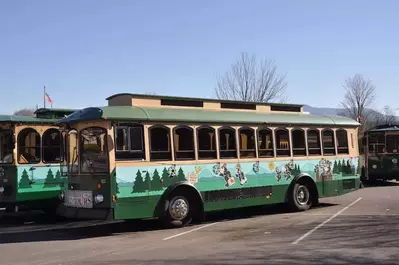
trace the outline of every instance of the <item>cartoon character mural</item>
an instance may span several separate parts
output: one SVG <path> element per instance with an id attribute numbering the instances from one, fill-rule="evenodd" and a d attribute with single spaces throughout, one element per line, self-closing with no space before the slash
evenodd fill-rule
<path id="1" fill-rule="evenodd" d="M 223 178 L 224 176 L 225 183 L 226 181 L 225 186 L 228 187 L 234 184 L 235 182 L 234 177 L 232 176 L 230 171 L 228 170 L 227 165 L 228 164 L 224 163 L 220 166 L 220 174 Z"/>
<path id="2" fill-rule="evenodd" d="M 276 177 L 277 181 L 281 181 L 283 178 L 284 175 L 286 181 L 290 180 L 292 177 L 292 172 L 294 169 L 294 161 L 291 159 L 288 163 L 284 164 L 281 168 L 277 167 L 275 169 L 276 173 Z"/>
<path id="3" fill-rule="evenodd" d="M 168 168 L 169 177 L 171 177 L 169 178 L 176 177 L 177 173 L 176 172 L 176 165 L 174 164 L 172 165 Z"/>
<path id="4" fill-rule="evenodd" d="M 189 183 L 192 184 L 198 183 L 199 175 L 202 169 L 199 167 L 195 167 L 195 171 L 190 173 L 189 172 L 188 179 Z"/>
<path id="5" fill-rule="evenodd" d="M 247 183 L 248 181 L 248 180 L 244 173 L 242 172 L 240 164 L 237 164 L 236 167 L 236 179 L 237 177 L 240 181 L 240 184 L 243 185 Z"/>
<path id="6" fill-rule="evenodd" d="M 260 170 L 260 166 L 259 161 L 255 162 L 253 165 L 253 169 L 254 173 L 258 173 Z"/>
<path id="7" fill-rule="evenodd" d="M 323 158 L 319 161 L 318 165 L 315 166 L 316 179 L 317 181 L 328 180 L 332 180 L 333 178 L 332 170 L 331 169 L 331 165 L 332 165 L 331 161 L 330 161 Z"/>

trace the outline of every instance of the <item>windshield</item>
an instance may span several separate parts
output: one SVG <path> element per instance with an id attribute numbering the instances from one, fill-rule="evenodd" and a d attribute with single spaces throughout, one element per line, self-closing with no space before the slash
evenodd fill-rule
<path id="1" fill-rule="evenodd" d="M 384 153 L 385 151 L 385 137 L 384 133 L 372 133 L 374 134 L 369 134 L 368 143 L 368 147 L 369 153 Z"/>
<path id="2" fill-rule="evenodd" d="M 81 173 L 91 173 L 108 172 L 108 155 L 106 143 L 107 137 L 107 133 L 105 129 L 101 128 L 96 128 L 92 127 L 82 130 L 80 133 L 80 151 Z"/>
<path id="3" fill-rule="evenodd" d="M 0 164 L 9 164 L 13 162 L 13 150 L 12 131 L 10 130 L 0 130 Z"/>
<path id="4" fill-rule="evenodd" d="M 386 138 L 386 152 L 389 153 L 398 153 L 399 147 L 399 135 L 387 135 Z"/>

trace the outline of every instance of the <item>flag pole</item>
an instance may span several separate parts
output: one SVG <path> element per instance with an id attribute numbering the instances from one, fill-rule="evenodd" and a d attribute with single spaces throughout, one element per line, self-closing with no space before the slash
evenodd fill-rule
<path id="1" fill-rule="evenodd" d="M 46 89 L 44 84 L 44 91 L 43 98 L 44 108 L 46 108 Z"/>

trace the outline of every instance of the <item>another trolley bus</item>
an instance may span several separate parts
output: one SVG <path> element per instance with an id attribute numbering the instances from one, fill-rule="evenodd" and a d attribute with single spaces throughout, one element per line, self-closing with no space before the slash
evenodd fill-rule
<path id="1" fill-rule="evenodd" d="M 384 125 L 377 126 L 365 132 L 362 138 L 361 143 L 360 167 L 361 169 L 361 180 L 364 182 L 372 182 L 378 180 L 399 180 L 399 126 L 397 125 L 386 124 Z"/>
<path id="2" fill-rule="evenodd" d="M 16 212 L 22 210 L 40 209 L 54 214 L 59 198 L 59 194 L 64 182 L 60 172 L 60 164 L 63 159 L 62 151 L 63 141 L 59 129 L 54 123 L 61 118 L 75 111 L 76 110 L 58 109 L 50 109 L 43 108 L 36 110 L 34 117 L 9 115 L 0 115 L 0 209 L 2 214 L 6 211 Z"/>
<path id="3" fill-rule="evenodd" d="M 303 113 L 303 105 L 254 103 L 236 101 L 127 94 L 118 94 L 108 98 L 108 106 L 81 109 L 58 122 L 67 137 L 67 164 L 61 165 L 67 176 L 67 184 L 59 196 L 64 202 L 59 206 L 59 214 L 66 217 L 84 219 L 131 219 L 158 218 L 167 225 L 184 226 L 192 220 L 203 220 L 206 212 L 242 207 L 286 202 L 296 211 L 306 210 L 318 203 L 319 198 L 339 195 L 356 190 L 360 187 L 360 177 L 357 169 L 359 156 L 357 134 L 359 122 L 341 116 L 316 116 Z"/>

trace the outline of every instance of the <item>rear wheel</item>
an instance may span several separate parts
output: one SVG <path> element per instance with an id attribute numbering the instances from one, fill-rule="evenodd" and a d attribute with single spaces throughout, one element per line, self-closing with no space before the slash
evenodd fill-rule
<path id="1" fill-rule="evenodd" d="M 312 205 L 313 200 L 312 195 L 312 194 L 309 187 L 306 183 L 295 183 L 290 194 L 290 198 L 289 202 L 292 209 L 296 211 L 304 211 L 309 209 Z"/>

